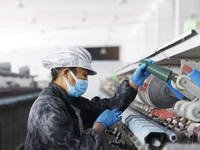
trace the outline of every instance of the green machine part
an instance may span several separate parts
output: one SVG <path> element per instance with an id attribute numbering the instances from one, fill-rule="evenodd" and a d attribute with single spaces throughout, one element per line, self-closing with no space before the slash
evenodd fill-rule
<path id="1" fill-rule="evenodd" d="M 184 33 L 190 30 L 198 28 L 197 27 L 197 21 L 192 19 L 187 20 L 184 24 Z"/>
<path id="2" fill-rule="evenodd" d="M 147 71 L 163 81 L 166 82 L 169 80 L 169 76 L 171 75 L 172 71 L 170 70 L 155 64 L 153 64 L 143 60 L 141 60 L 139 64 L 139 66 L 145 63 L 147 64 L 147 67 L 144 69 Z"/>
<path id="3" fill-rule="evenodd" d="M 115 81 L 119 83 L 120 82 L 118 78 L 115 74 L 111 73 L 110 76 L 111 78 L 115 80 Z"/>

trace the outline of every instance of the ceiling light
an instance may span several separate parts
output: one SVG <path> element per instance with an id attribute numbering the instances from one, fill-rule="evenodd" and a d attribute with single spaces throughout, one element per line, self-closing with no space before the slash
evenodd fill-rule
<path id="1" fill-rule="evenodd" d="M 101 48 L 100 53 L 102 55 L 106 55 L 107 54 L 107 50 L 105 48 Z"/>
<path id="2" fill-rule="evenodd" d="M 109 35 L 106 39 L 107 41 L 111 39 L 111 37 Z"/>
<path id="3" fill-rule="evenodd" d="M 81 20 L 83 22 L 85 22 L 87 18 L 86 19 L 86 15 L 87 14 L 83 13 L 82 12 L 83 16 Z"/>
<path id="4" fill-rule="evenodd" d="M 86 17 L 83 17 L 81 21 L 84 22 L 86 21 Z"/>
<path id="5" fill-rule="evenodd" d="M 70 28 L 73 30 L 77 29 L 76 28 L 76 26 L 71 26 Z"/>
<path id="6" fill-rule="evenodd" d="M 23 2 L 22 4 L 21 0 L 18 0 L 16 6 L 17 8 L 21 8 L 24 7 Z"/>
<path id="7" fill-rule="evenodd" d="M 117 4 L 121 5 L 127 3 L 127 0 L 118 0 L 117 3 Z"/>
<path id="8" fill-rule="evenodd" d="M 61 47 L 57 44 L 55 44 L 55 48 L 59 51 L 61 50 Z"/>
<path id="9" fill-rule="evenodd" d="M 31 24 L 35 24 L 37 21 L 35 17 L 32 17 L 30 22 Z"/>
<path id="10" fill-rule="evenodd" d="M 48 38 L 48 41 L 51 42 L 52 42 L 53 39 L 52 38 Z"/>
<path id="11" fill-rule="evenodd" d="M 111 21 L 118 21 L 119 19 L 118 15 L 115 14 L 112 18 Z"/>
<path id="12" fill-rule="evenodd" d="M 43 34 L 47 33 L 46 32 L 46 30 L 42 29 L 41 32 Z"/>
<path id="13" fill-rule="evenodd" d="M 114 29 L 112 26 L 109 30 L 110 30 L 111 33 L 112 31 L 113 33 Z"/>

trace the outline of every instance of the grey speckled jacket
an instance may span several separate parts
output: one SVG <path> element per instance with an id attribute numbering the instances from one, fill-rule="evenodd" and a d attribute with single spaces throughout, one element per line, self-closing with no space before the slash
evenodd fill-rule
<path id="1" fill-rule="evenodd" d="M 101 139 L 97 132 L 92 129 L 93 123 L 100 114 L 106 109 L 111 109 L 118 108 L 122 111 L 126 109 L 128 106 L 134 99 L 137 93 L 129 84 L 125 79 L 118 87 L 113 98 L 109 98 L 101 99 L 98 97 L 94 97 L 91 101 L 85 98 L 81 97 L 75 98 L 67 97 L 63 92 L 58 85 L 50 82 L 49 87 L 43 89 L 43 90 L 39 96 L 33 104 L 29 114 L 27 130 L 27 135 L 25 143 L 25 150 L 80 150 L 95 150 L 100 148 L 101 144 Z"/>

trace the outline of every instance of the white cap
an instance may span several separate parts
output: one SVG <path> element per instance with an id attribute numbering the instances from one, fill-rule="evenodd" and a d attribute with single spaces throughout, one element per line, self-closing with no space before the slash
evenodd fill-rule
<path id="1" fill-rule="evenodd" d="M 93 75 L 97 74 L 91 67 L 92 59 L 91 55 L 85 48 L 78 46 L 74 46 L 72 47 L 68 47 L 66 50 L 62 51 L 58 51 L 47 56 L 43 58 L 42 63 L 43 67 L 47 68 L 48 69 L 63 67 L 67 67 L 65 68 L 72 67 L 80 67 L 88 70 L 88 75 Z"/>

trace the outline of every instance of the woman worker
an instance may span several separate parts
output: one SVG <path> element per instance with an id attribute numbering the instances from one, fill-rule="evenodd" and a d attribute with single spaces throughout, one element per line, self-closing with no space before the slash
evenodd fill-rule
<path id="1" fill-rule="evenodd" d="M 43 89 L 41 93 L 32 105 L 29 115 L 27 129 L 27 135 L 25 143 L 25 150 L 63 150 L 70 149 L 79 150 L 77 149 L 86 150 L 95 150 L 100 148 L 101 144 L 101 135 L 104 130 L 121 119 L 119 116 L 128 106 L 134 99 L 137 93 L 138 86 L 142 86 L 144 81 L 149 75 L 148 71 L 144 71 L 146 64 L 141 65 L 136 71 L 129 81 L 125 80 L 117 87 L 114 97 L 101 99 L 99 97 L 95 97 L 90 100 L 80 96 L 86 91 L 88 83 L 88 75 L 95 75 L 96 73 L 91 67 L 92 59 L 90 53 L 82 47 L 77 46 L 68 48 L 64 51 L 60 51 L 49 55 L 43 59 L 42 64 L 46 69 L 51 69 L 52 80 L 49 84 L 49 86 Z M 150 60 L 146 60 L 148 61 L 154 63 Z"/>

